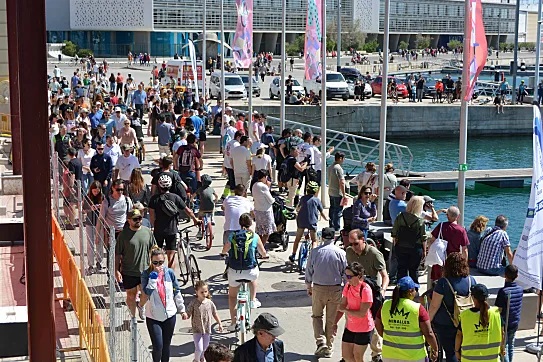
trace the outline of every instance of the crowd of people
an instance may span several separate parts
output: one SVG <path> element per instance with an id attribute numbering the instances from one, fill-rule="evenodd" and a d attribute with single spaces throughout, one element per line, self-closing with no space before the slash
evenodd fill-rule
<path id="1" fill-rule="evenodd" d="M 296 210 L 296 237 L 287 264 L 296 262 L 298 246 L 307 231 L 312 245 L 305 271 L 305 281 L 312 304 L 312 320 L 317 356 L 331 357 L 339 322 L 345 317 L 340 356 L 347 362 L 361 362 L 369 345 L 373 361 L 423 361 L 429 352 L 433 360 L 442 347 L 448 360 L 471 359 L 495 360 L 507 349 L 506 361 L 512 361 L 514 336 L 520 320 L 522 290 L 515 282 L 518 271 L 513 265 L 505 215 L 498 216 L 493 228 L 487 228 L 488 217 L 478 216 L 467 230 L 458 225 L 459 209 L 453 206 L 435 211 L 432 197 L 412 195 L 408 179 L 397 180 L 392 163 L 380 170 L 370 161 L 350 183 L 357 186 L 357 193 L 350 207 L 349 184 L 343 169 L 345 154 L 330 147 L 323 155 L 320 136 L 297 129 L 283 129 L 278 139 L 265 114 L 239 112 L 235 117 L 229 104 L 211 106 L 206 99 L 188 98 L 185 92 L 181 107 L 174 89 L 162 87 L 145 91 L 141 82 L 131 95 L 123 85 L 124 77 L 119 73 L 110 80 L 111 98 L 96 97 L 77 91 L 82 79 L 97 77 L 99 73 L 75 72 L 67 90 L 49 89 L 63 100 L 51 104 L 50 125 L 51 142 L 61 164 L 66 229 L 75 229 L 78 185 L 86 196 L 84 210 L 88 250 L 88 275 L 103 272 L 108 258 L 114 258 L 116 280 L 126 290 L 126 304 L 134 317 L 145 321 L 152 343 L 153 362 L 168 361 L 177 314 L 191 323 L 195 349 L 194 361 L 284 362 L 284 344 L 277 338 L 285 332 L 276 317 L 266 312 L 259 315 L 251 326 L 255 337 L 231 352 L 227 347 L 209 342 L 215 320 L 218 332 L 224 329 L 206 282 L 200 280 L 195 286 L 195 296 L 186 306 L 176 276 L 176 255 L 180 220 L 201 224 L 204 214 L 214 215 L 216 205 L 222 209 L 224 220 L 221 255 L 228 260 L 227 276 L 230 324 L 224 328 L 230 333 L 237 329 L 236 298 L 242 279 L 250 282 L 250 309 L 262 306 L 258 298 L 259 258 L 268 259 L 268 252 L 280 246 L 276 243 L 278 230 L 274 207 L 280 200 Z M 204 160 L 206 135 L 216 130 L 222 136 L 222 171 L 228 182 L 220 198 L 212 186 L 213 178 L 207 174 Z M 431 292 L 419 296 L 419 268 L 432 247 L 446 240 L 442 264 L 432 266 L 431 279 L 436 283 Z M 499 291 L 495 307 L 488 307 L 488 289 L 470 276 L 470 266 L 485 274 L 505 276 L 505 286 Z M 151 161 L 145 151 L 143 126 L 149 123 L 147 134 L 158 144 L 159 154 L 150 185 L 143 179 L 142 162 Z M 393 244 L 390 264 L 371 227 L 380 212 L 392 231 Z M 327 167 L 329 210 L 326 214 L 319 194 L 323 167 Z M 384 173 L 385 204 L 381 211 L 376 204 L 380 171 Z M 391 300 L 384 300 L 389 285 L 395 285 Z M 328 220 L 329 226 L 318 232 L 319 219 Z M 507 312 L 509 317 L 505 337 L 501 334 Z M 117 239 L 114 251 L 104 240 Z M 130 100 L 124 103 L 116 92 L 120 90 Z M 447 221 L 431 227 L 445 213 Z M 507 309 L 506 294 L 514 308 Z M 57 83 L 57 73 L 49 82 Z"/>

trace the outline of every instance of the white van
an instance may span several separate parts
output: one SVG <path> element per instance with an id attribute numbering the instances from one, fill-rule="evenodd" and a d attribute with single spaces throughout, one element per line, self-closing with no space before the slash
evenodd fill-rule
<path id="1" fill-rule="evenodd" d="M 332 71 L 326 71 L 326 94 L 327 98 L 341 97 L 344 101 L 348 100 L 350 95 L 348 85 L 345 79 L 341 73 Z M 320 79 L 308 80 L 304 79 L 304 88 L 307 95 L 311 91 L 320 96 L 322 87 Z"/>
<path id="2" fill-rule="evenodd" d="M 225 72 L 225 99 L 243 98 L 243 99 L 247 98 L 247 92 L 243 81 L 239 75 L 234 73 Z M 221 72 L 213 72 L 210 78 L 209 91 L 209 97 L 210 99 L 214 98 L 221 99 Z"/>

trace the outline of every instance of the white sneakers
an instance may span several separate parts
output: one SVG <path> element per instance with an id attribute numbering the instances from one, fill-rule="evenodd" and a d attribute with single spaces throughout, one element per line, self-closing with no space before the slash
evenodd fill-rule
<path id="1" fill-rule="evenodd" d="M 251 302 L 251 309 L 256 309 L 260 307 L 261 306 L 261 302 L 256 298 L 252 301 Z"/>

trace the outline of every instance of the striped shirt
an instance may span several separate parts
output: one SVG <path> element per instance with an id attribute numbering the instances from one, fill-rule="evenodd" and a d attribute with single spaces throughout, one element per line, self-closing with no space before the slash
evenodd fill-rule
<path id="1" fill-rule="evenodd" d="M 477 260 L 477 269 L 487 269 L 500 268 L 502 260 L 504 249 L 510 246 L 509 238 L 507 232 L 496 226 L 495 226 L 489 234 L 483 239 Z"/>

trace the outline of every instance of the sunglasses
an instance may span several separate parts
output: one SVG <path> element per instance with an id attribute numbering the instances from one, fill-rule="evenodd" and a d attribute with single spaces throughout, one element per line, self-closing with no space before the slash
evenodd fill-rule
<path id="1" fill-rule="evenodd" d="M 131 219 L 133 220 L 131 221 L 138 222 L 142 220 L 142 217 L 135 217 Z"/>
<path id="2" fill-rule="evenodd" d="M 117 188 L 114 190 L 120 192 L 124 191 L 124 188 Z"/>
<path id="3" fill-rule="evenodd" d="M 349 280 L 355 277 L 358 277 L 358 275 L 346 275 L 346 279 Z"/>
<path id="4" fill-rule="evenodd" d="M 152 264 L 155 265 L 163 265 L 165 261 L 163 260 L 159 261 L 153 261 Z"/>
<path id="5" fill-rule="evenodd" d="M 371 192 L 364 192 L 365 195 L 371 195 Z"/>
<path id="6" fill-rule="evenodd" d="M 98 151 L 102 150 L 103 152 L 104 148 L 102 146 L 101 148 L 97 148 Z"/>
<path id="7" fill-rule="evenodd" d="M 124 123 L 124 125 L 130 125 L 130 123 Z"/>

